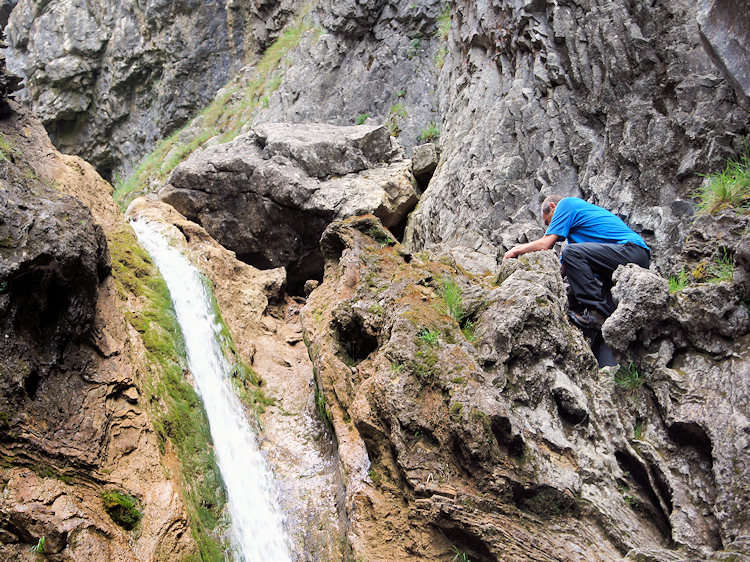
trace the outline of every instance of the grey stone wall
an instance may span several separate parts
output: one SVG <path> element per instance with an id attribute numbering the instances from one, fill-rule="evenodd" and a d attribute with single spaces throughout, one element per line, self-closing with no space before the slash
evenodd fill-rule
<path id="1" fill-rule="evenodd" d="M 690 193 L 704 180 L 701 175 L 717 170 L 748 133 L 748 105 L 703 46 L 698 25 L 699 6 L 679 0 L 654 3 L 593 0 L 551 2 L 535 1 L 459 2 L 454 6 L 449 54 L 439 80 L 440 111 L 443 117 L 442 158 L 431 184 L 412 217 L 406 240 L 411 249 L 466 247 L 472 259 L 491 264 L 502 250 L 542 234 L 538 203 L 552 192 L 581 196 L 622 216 L 652 247 L 657 263 L 664 264 L 691 212 Z"/>

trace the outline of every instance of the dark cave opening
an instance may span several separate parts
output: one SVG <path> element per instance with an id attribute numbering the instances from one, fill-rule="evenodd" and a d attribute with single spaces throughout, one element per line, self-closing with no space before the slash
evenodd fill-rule
<path id="1" fill-rule="evenodd" d="M 511 422 L 507 417 L 501 416 L 493 416 L 491 419 L 491 430 L 499 446 L 506 448 L 508 456 L 518 458 L 523 456 L 525 449 L 525 444 L 520 435 L 513 435 Z"/>
<path id="2" fill-rule="evenodd" d="M 667 433 L 671 440 L 681 447 L 689 447 L 695 450 L 704 461 L 708 464 L 710 470 L 713 468 L 713 461 L 712 444 L 710 439 L 704 430 L 698 424 L 687 422 L 677 422 L 668 427 Z"/>
<path id="3" fill-rule="evenodd" d="M 443 533 L 450 543 L 453 550 L 450 554 L 455 554 L 454 560 L 462 560 L 466 559 L 478 562 L 495 562 L 498 558 L 492 554 L 488 548 L 482 540 L 462 529 L 451 527 L 452 528 L 443 529 Z"/>
<path id="4" fill-rule="evenodd" d="M 340 349 L 344 356 L 343 359 L 345 363 L 355 365 L 366 359 L 372 353 L 378 348 L 378 341 L 376 337 L 368 333 L 361 324 L 362 320 L 358 316 L 352 315 L 348 315 L 343 318 L 339 316 L 334 318 L 334 325 L 340 345 Z"/>

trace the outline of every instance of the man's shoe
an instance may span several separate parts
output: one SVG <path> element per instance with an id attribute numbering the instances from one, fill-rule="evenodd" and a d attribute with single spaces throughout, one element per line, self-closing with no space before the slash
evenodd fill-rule
<path id="1" fill-rule="evenodd" d="M 573 310 L 569 310 L 569 315 L 574 324 L 583 329 L 595 329 L 600 330 L 607 317 L 598 311 L 596 310 L 585 309 L 583 312 L 577 312 Z"/>

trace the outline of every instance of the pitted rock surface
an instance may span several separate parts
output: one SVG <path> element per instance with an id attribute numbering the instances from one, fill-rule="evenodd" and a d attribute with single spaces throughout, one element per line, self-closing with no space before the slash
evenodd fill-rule
<path id="1" fill-rule="evenodd" d="M 603 327 L 604 339 L 625 365 L 628 361 L 644 375 L 651 399 L 624 410 L 632 412 L 634 422 L 643 424 L 636 448 L 647 462 L 648 471 L 661 488 L 671 490 L 672 498 L 667 502 L 674 540 L 697 549 L 714 548 L 746 552 L 749 538 L 746 506 L 750 498 L 748 463 L 750 448 L 747 434 L 750 429 L 750 355 L 750 313 L 735 284 L 728 282 L 695 284 L 670 295 L 665 280 L 648 271 L 633 265 L 619 267 L 613 277 L 616 283 L 612 293 L 619 306 Z"/>
<path id="2" fill-rule="evenodd" d="M 628 392 L 615 384 L 612 371 L 600 371 L 579 331 L 566 321 L 566 295 L 554 252 L 541 252 L 503 263 L 496 276 L 476 277 L 447 261 L 429 262 L 390 242 L 373 216 L 331 223 L 321 239 L 326 265 L 324 282 L 310 294 L 302 319 L 324 406 L 337 434 L 352 523 L 351 541 L 359 555 L 377 559 L 435 558 L 449 550 L 445 537 L 472 559 L 619 559 L 629 552 L 667 561 L 681 555 L 721 559 L 723 550 L 742 552 L 747 477 L 729 470 L 733 458 L 743 466 L 750 454 L 742 437 L 745 431 L 746 375 L 746 320 L 727 320 L 728 346 L 708 380 L 708 358 L 698 367 L 700 352 L 689 351 L 694 332 L 686 333 L 683 347 L 664 344 L 694 375 L 682 374 L 683 366 L 655 371 L 644 385 Z M 625 283 L 639 299 L 649 290 L 652 312 L 667 300 L 666 282 L 648 271 L 624 267 L 631 276 L 646 276 L 638 286 Z M 461 324 L 446 314 L 442 294 L 447 279 L 454 279 L 461 290 L 464 314 Z M 368 522 L 379 521 L 399 505 L 400 517 L 374 532 Z M 702 302 L 690 302 L 679 310 L 694 325 Z M 630 351 L 639 349 L 629 328 L 616 335 Z M 657 331 L 659 318 L 632 315 Z M 655 344 L 643 328 L 636 335 L 651 349 Z M 619 313 L 626 314 L 628 298 L 621 294 Z M 624 321 L 613 316 L 604 327 Z M 704 392 L 707 396 L 698 403 L 692 397 Z M 665 323 L 661 333 L 669 333 L 671 324 Z M 710 419 L 715 407 L 723 414 Z M 721 467 L 721 477 L 710 467 Z"/>
<path id="3" fill-rule="evenodd" d="M 383 127 L 353 126 L 265 124 L 231 142 L 200 151 L 178 166 L 158 196 L 187 217 L 197 222 L 226 247 L 236 252 L 240 259 L 261 268 L 284 266 L 288 269 L 288 281 L 293 287 L 322 272 L 322 258 L 318 245 L 321 233 L 331 221 L 367 212 L 376 213 L 388 227 L 397 227 L 416 203 L 416 193 L 408 161 L 402 159 L 400 150 Z"/>

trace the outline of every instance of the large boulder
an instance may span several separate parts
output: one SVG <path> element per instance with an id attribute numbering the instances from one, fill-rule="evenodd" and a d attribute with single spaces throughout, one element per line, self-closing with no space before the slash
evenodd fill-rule
<path id="1" fill-rule="evenodd" d="M 199 223 L 222 244 L 237 253 L 239 259 L 262 268 L 285 266 L 288 270 L 288 280 L 293 289 L 310 277 L 318 277 L 322 272 L 322 258 L 318 244 L 322 232 L 331 221 L 363 213 L 375 213 L 387 227 L 397 228 L 417 201 L 409 161 L 402 158 L 400 150 L 383 127 L 355 126 L 264 124 L 230 142 L 200 151 L 178 166 L 159 194 L 160 198 L 173 206 L 189 219 Z"/>
<path id="2" fill-rule="evenodd" d="M 13 166 L 4 166 L 0 184 L 0 327 L 5 337 L 0 340 L 0 372 L 0 393 L 8 404 L 16 407 L 26 398 L 35 398 L 41 382 L 61 360 L 71 342 L 82 339 L 91 328 L 97 304 L 99 283 L 109 272 L 109 256 L 103 231 L 93 222 L 90 211 L 74 198 L 57 193 L 40 182 L 28 184 L 17 176 Z M 82 399 L 71 389 L 71 399 Z"/>

